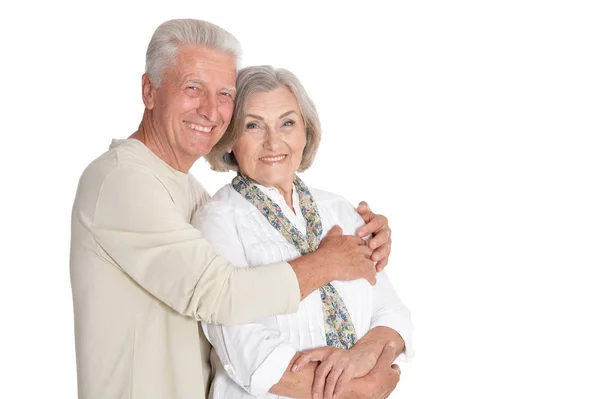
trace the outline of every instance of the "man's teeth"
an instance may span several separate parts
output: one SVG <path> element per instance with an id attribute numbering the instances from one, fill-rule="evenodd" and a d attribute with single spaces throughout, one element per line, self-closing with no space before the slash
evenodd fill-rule
<path id="1" fill-rule="evenodd" d="M 260 158 L 261 160 L 269 162 L 276 162 L 281 160 L 285 158 L 285 155 L 280 155 L 282 156 L 272 157 L 264 157 Z"/>
<path id="2" fill-rule="evenodd" d="M 212 127 L 205 127 L 198 125 L 190 123 L 187 123 L 188 126 L 192 129 L 198 131 L 207 133 L 211 131 L 212 129 Z"/>

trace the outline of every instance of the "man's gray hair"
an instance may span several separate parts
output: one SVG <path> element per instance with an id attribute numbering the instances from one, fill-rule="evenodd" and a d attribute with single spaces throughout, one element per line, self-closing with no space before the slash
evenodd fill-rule
<path id="1" fill-rule="evenodd" d="M 271 66 L 251 66 L 240 70 L 237 76 L 235 105 L 230 125 L 221 139 L 205 157 L 214 171 L 238 170 L 238 164 L 233 153 L 229 152 L 236 141 L 245 131 L 245 114 L 247 105 L 252 95 L 258 92 L 269 92 L 281 87 L 286 87 L 295 97 L 305 126 L 306 138 L 306 144 L 298 171 L 302 172 L 310 167 L 314 161 L 321 138 L 321 126 L 316 107 L 297 77 L 286 69 L 277 69 Z"/>
<path id="2" fill-rule="evenodd" d="M 216 25 L 205 21 L 193 19 L 174 19 L 162 23 L 155 31 L 148 46 L 146 56 L 146 66 L 145 70 L 154 86 L 159 88 L 165 71 L 175 60 L 177 51 L 182 45 L 189 44 L 208 47 L 230 55 L 234 57 L 239 68 L 242 50 L 239 41 L 230 33 Z"/>

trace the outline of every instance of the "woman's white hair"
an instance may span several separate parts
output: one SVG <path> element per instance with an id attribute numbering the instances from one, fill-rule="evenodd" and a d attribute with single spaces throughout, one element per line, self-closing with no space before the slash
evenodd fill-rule
<path id="1" fill-rule="evenodd" d="M 234 57 L 239 68 L 242 50 L 239 41 L 230 33 L 216 25 L 205 21 L 193 19 L 174 19 L 162 23 L 155 31 L 148 46 L 146 56 L 146 66 L 145 70 L 154 86 L 159 87 L 162 80 L 164 71 L 175 61 L 177 51 L 181 45 L 190 44 L 212 48 L 228 54 Z"/>
<path id="2" fill-rule="evenodd" d="M 255 93 L 272 91 L 280 87 L 285 87 L 295 96 L 304 123 L 307 142 L 303 152 L 302 159 L 297 171 L 302 172 L 311 166 L 315 158 L 321 139 L 321 126 L 316 107 L 297 77 L 288 70 L 281 68 L 277 69 L 268 65 L 247 67 L 240 70 L 237 77 L 236 86 L 237 90 L 234 109 L 231 121 L 224 135 L 205 157 L 213 170 L 223 172 L 238 169 L 238 164 L 234 154 L 230 151 L 233 145 L 244 132 L 245 128 L 245 115 L 247 104 Z"/>

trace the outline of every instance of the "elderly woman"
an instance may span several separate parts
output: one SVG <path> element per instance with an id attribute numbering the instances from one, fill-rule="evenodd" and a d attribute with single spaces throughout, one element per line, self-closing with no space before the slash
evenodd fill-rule
<path id="1" fill-rule="evenodd" d="M 197 226 L 217 251 L 239 267 L 248 267 L 291 260 L 315 250 L 326 233 L 339 225 L 345 234 L 352 234 L 365 223 L 351 204 L 340 196 L 308 187 L 296 174 L 309 168 L 315 157 L 320 141 L 321 127 L 315 106 L 296 77 L 288 71 L 267 66 L 243 68 L 238 74 L 236 103 L 231 124 L 222 139 L 206 157 L 212 168 L 218 171 L 237 170 L 237 176 L 202 207 L 197 218 Z M 386 343 L 393 341 L 397 356 L 411 356 L 412 325 L 409 312 L 395 293 L 385 272 L 380 272 L 374 287 L 363 279 L 347 282 L 335 281 L 322 287 L 303 300 L 297 313 L 267 318 L 259 322 L 235 326 L 201 324 L 214 349 L 211 358 L 215 375 L 210 395 L 215 398 L 286 397 L 300 397 L 313 386 L 312 392 L 326 397 L 339 396 L 351 379 L 366 376 L 375 365 Z M 254 292 L 239 292 L 240 296 L 252 296 Z M 321 361 L 315 373 L 315 365 L 311 361 Z"/>

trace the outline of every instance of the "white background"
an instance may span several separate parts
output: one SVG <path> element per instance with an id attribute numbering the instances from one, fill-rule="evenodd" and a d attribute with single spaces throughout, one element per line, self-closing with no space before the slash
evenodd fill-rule
<path id="1" fill-rule="evenodd" d="M 394 398 L 600 398 L 600 278 L 600 15 L 594 1 L 464 1 L 346 2 L 189 1 L 123 2 L 5 1 L 0 5 L 2 173 L 0 224 L 3 233 L 0 287 L 0 328 L 1 398 L 76 398 L 76 378 L 71 295 L 68 263 L 71 207 L 79 175 L 85 166 L 108 147 L 111 138 L 125 138 L 135 131 L 142 115 L 140 84 L 146 46 L 155 28 L 166 19 L 186 17 L 206 19 L 227 29 L 239 38 L 245 49 L 244 65 L 267 64 L 288 68 L 300 77 L 320 111 L 325 136 L 315 164 L 303 177 L 309 185 L 341 194 L 354 203 L 367 199 L 375 211 L 387 215 L 393 228 L 394 247 L 388 270 L 401 296 L 413 312 L 417 357 L 406 365 Z M 192 170 L 212 194 L 233 176 L 211 172 L 201 159 Z"/>

